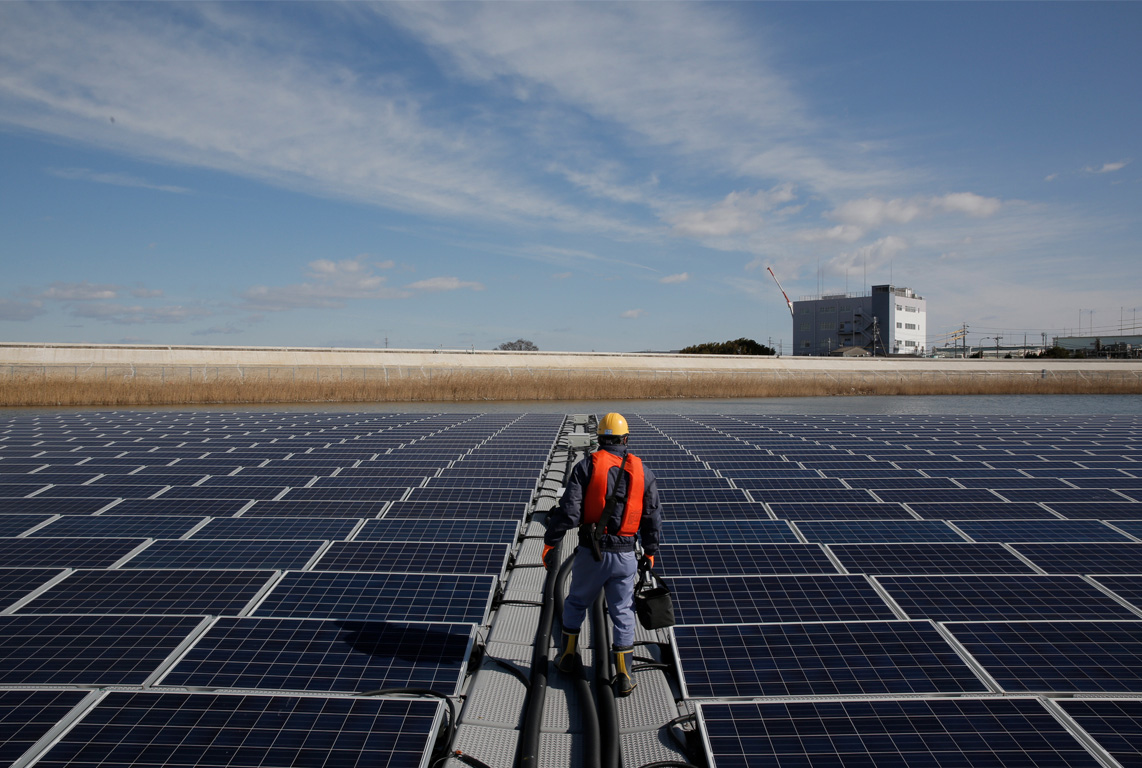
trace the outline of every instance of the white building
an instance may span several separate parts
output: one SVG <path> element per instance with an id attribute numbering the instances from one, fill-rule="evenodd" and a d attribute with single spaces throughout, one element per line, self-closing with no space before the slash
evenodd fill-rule
<path id="1" fill-rule="evenodd" d="M 918 355 L 924 353 L 926 338 L 926 301 L 909 288 L 879 285 L 866 294 L 836 294 L 804 298 L 794 302 L 793 354 L 814 356 L 839 354 Z"/>

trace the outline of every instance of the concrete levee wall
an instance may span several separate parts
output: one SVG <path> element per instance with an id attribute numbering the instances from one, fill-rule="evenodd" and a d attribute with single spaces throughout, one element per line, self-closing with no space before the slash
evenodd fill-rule
<path id="1" fill-rule="evenodd" d="M 100 375 L 104 369 L 213 369 L 252 370 L 287 369 L 500 370 L 510 369 L 588 371 L 768 372 L 845 373 L 978 373 L 1081 372 L 1142 375 L 1142 360 L 939 359 L 906 357 L 838 358 L 787 356 L 727 356 L 656 353 L 590 353 L 322 348 L 42 344 L 0 343 L 0 376 L 39 370 L 42 374 L 57 370 L 60 375 Z"/>

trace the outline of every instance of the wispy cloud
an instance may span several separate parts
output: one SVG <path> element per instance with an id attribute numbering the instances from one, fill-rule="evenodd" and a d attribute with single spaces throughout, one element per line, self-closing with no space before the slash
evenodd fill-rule
<path id="1" fill-rule="evenodd" d="M 67 301 L 97 301 L 113 299 L 117 297 L 120 290 L 118 286 L 103 284 L 93 284 L 86 281 L 80 282 L 54 282 L 39 294 L 39 298 L 48 300 Z"/>
<path id="2" fill-rule="evenodd" d="M 407 288 L 414 291 L 431 292 L 451 291 L 465 289 L 480 291 L 484 290 L 484 285 L 478 282 L 462 281 L 455 277 L 434 277 L 409 284 Z"/>
<path id="3" fill-rule="evenodd" d="M 309 263 L 308 280 L 301 283 L 279 286 L 254 285 L 240 294 L 245 308 L 260 311 L 284 311 L 309 308 L 339 308 L 350 300 L 403 298 L 412 295 L 408 290 L 393 288 L 388 285 L 386 276 L 376 274 L 375 269 L 392 269 L 393 261 L 372 262 L 367 255 L 339 261 L 319 259 Z"/>
<path id="4" fill-rule="evenodd" d="M 875 229 L 887 223 L 903 224 L 942 213 L 958 213 L 974 217 L 986 218 L 998 212 L 1003 204 L 1000 200 L 968 192 L 932 197 L 899 198 L 888 200 L 871 197 L 848 201 L 829 212 L 827 216 L 848 225 L 869 229 Z"/>
<path id="5" fill-rule="evenodd" d="M 52 168 L 47 171 L 52 175 L 60 178 L 126 187 L 131 187 L 180 194 L 185 194 L 192 191 L 184 187 L 156 184 L 137 177 L 125 174 L 105 172 L 98 172 L 83 168 Z"/>
<path id="6" fill-rule="evenodd" d="M 787 183 L 766 191 L 751 193 L 732 192 L 717 204 L 707 209 L 685 212 L 673 216 L 671 221 L 675 234 L 700 238 L 711 237 L 724 237 L 749 233 L 761 229 L 765 223 L 764 215 L 781 205 L 797 199 L 792 184 Z"/>
<path id="7" fill-rule="evenodd" d="M 36 300 L 29 301 L 0 297 L 0 321 L 27 321 L 39 316 L 46 312 L 42 301 Z"/>
<path id="8" fill-rule="evenodd" d="M 665 284 L 678 284 L 690 281 L 690 274 L 686 272 L 670 275 L 660 278 L 659 282 Z"/>
<path id="9" fill-rule="evenodd" d="M 627 310 L 621 313 L 620 317 L 624 319 L 636 319 L 645 315 L 646 313 L 644 309 L 638 308 L 640 309 L 635 309 Z"/>
<path id="10" fill-rule="evenodd" d="M 129 305 L 99 302 L 100 303 L 78 303 L 71 306 L 69 312 L 72 316 L 123 325 L 137 325 L 153 323 L 172 324 L 185 322 L 213 314 L 211 310 L 201 307 L 189 307 L 178 305 L 151 307 L 140 305 Z"/>
<path id="11" fill-rule="evenodd" d="M 1100 166 L 1095 166 L 1089 165 L 1084 167 L 1084 172 L 1095 174 L 1102 174 L 1115 172 L 1123 169 L 1132 161 L 1128 160 L 1123 160 L 1121 161 L 1105 163 Z"/>

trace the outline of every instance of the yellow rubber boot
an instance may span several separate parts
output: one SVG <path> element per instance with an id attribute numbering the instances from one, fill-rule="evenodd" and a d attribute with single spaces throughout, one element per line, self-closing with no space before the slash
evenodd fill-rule
<path id="1" fill-rule="evenodd" d="M 629 695 L 637 686 L 631 675 L 631 668 L 633 657 L 633 647 L 617 648 L 613 648 L 616 673 L 614 679 L 614 692 L 617 697 L 624 697 Z"/>
<path id="2" fill-rule="evenodd" d="M 577 658 L 577 649 L 578 633 L 571 633 L 564 630 L 562 634 L 562 641 L 559 654 L 556 662 L 556 666 L 562 673 L 570 673 L 574 671 Z"/>

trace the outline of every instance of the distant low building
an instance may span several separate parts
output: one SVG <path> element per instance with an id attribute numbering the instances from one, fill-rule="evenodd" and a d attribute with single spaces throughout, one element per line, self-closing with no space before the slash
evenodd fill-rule
<path id="1" fill-rule="evenodd" d="M 926 331 L 926 300 L 909 288 L 878 284 L 865 294 L 835 294 L 803 298 L 794 302 L 793 335 L 794 353 L 798 355 L 823 356 L 838 354 L 859 354 L 859 349 L 870 355 L 922 355 L 925 349 Z"/>
<path id="2" fill-rule="evenodd" d="M 1098 336 L 1075 336 L 1055 337 L 1054 344 L 1073 353 L 1080 352 L 1092 357 L 1117 357 L 1126 358 L 1142 356 L 1142 335 L 1102 335 Z"/>

